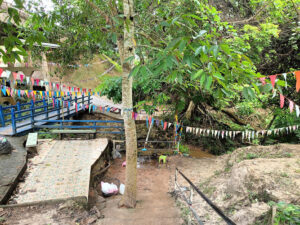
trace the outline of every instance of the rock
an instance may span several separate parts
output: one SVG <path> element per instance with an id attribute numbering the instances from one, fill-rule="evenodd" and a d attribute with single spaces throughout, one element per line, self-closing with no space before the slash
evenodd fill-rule
<path id="1" fill-rule="evenodd" d="M 264 203 L 254 203 L 249 207 L 243 208 L 234 214 L 232 218 L 236 223 L 237 224 L 249 225 L 254 224 L 257 218 L 261 217 L 261 216 L 269 211 L 270 207 L 268 204 Z"/>
<path id="2" fill-rule="evenodd" d="M 4 137 L 0 137 L 0 155 L 5 154 L 10 154 L 12 150 L 12 147 L 8 140 Z"/>
<path id="3" fill-rule="evenodd" d="M 96 206 L 98 210 L 101 210 L 105 208 L 106 206 L 106 201 L 103 197 L 99 196 L 96 190 L 92 189 L 91 189 L 89 193 L 89 206 L 91 207 Z M 101 194 L 101 185 L 99 185 L 100 192 Z"/>
<path id="4" fill-rule="evenodd" d="M 95 223 L 97 220 L 98 219 L 96 215 L 93 215 L 85 219 L 83 224 L 89 224 L 87 225 Z"/>
<path id="5" fill-rule="evenodd" d="M 114 150 L 113 152 L 112 150 L 112 155 L 113 159 L 122 158 L 122 156 L 118 151 Z"/>
<path id="6" fill-rule="evenodd" d="M 91 215 L 95 215 L 98 217 L 96 218 L 101 218 L 101 216 L 102 216 L 100 211 L 99 210 L 95 205 L 90 211 L 89 214 Z"/>
<path id="7" fill-rule="evenodd" d="M 74 207 L 76 204 L 76 202 L 72 200 L 69 200 L 65 202 L 61 204 L 60 203 L 58 210 L 60 210 L 74 208 Z"/>

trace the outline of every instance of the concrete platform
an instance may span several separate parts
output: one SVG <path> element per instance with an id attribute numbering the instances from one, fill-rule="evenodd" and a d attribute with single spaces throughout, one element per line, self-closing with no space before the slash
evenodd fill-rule
<path id="1" fill-rule="evenodd" d="M 27 153 L 26 149 L 22 146 L 23 142 L 25 139 L 22 137 L 13 137 L 15 138 L 6 137 L 13 147 L 13 150 L 11 154 L 4 155 L 0 155 L 0 204 L 5 204 L 8 199 L 15 188 L 17 184 L 18 180 L 18 178 L 22 176 L 26 168 L 26 161 Z"/>
<path id="2" fill-rule="evenodd" d="M 25 179 L 24 183 L 20 184 L 19 188 L 19 192 L 13 199 L 16 204 L 27 205 L 35 204 L 45 202 L 52 202 L 70 199 L 84 200 L 88 200 L 91 170 L 92 166 L 100 157 L 108 145 L 108 139 L 96 139 L 94 140 L 86 140 L 46 141 L 40 144 L 38 148 L 39 155 L 31 160 L 31 164 L 28 169 L 28 175 Z"/>

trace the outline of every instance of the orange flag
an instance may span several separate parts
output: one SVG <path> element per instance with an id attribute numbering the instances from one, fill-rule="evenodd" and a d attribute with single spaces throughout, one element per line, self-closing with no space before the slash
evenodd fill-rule
<path id="1" fill-rule="evenodd" d="M 300 89 L 300 71 L 295 71 L 296 81 L 296 91 L 298 92 Z"/>

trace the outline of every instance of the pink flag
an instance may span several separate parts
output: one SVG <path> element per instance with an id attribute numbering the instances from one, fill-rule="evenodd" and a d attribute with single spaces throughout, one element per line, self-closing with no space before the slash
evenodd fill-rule
<path id="1" fill-rule="evenodd" d="M 21 82 L 23 82 L 24 76 L 23 74 L 20 74 L 20 78 Z"/>
<path id="2" fill-rule="evenodd" d="M 283 108 L 284 106 L 285 98 L 281 93 L 280 95 L 280 108 Z"/>
<path id="3" fill-rule="evenodd" d="M 294 102 L 290 100 L 289 101 L 289 105 L 290 111 L 292 114 L 294 107 Z"/>
<path id="4" fill-rule="evenodd" d="M 57 90 L 59 90 L 59 83 L 56 83 Z"/>
<path id="5" fill-rule="evenodd" d="M 166 122 L 164 122 L 164 128 L 162 129 L 166 130 L 167 126 L 168 123 Z"/>
<path id="6" fill-rule="evenodd" d="M 31 77 L 31 80 L 33 86 L 34 84 L 34 78 Z"/>
<path id="7" fill-rule="evenodd" d="M 271 83 L 274 89 L 276 79 L 277 77 L 277 75 L 272 75 L 268 78 L 270 78 Z"/>
<path id="8" fill-rule="evenodd" d="M 265 77 L 261 77 L 263 78 L 259 78 L 263 86 L 266 84 Z"/>
<path id="9" fill-rule="evenodd" d="M 134 112 L 132 112 L 132 119 L 135 119 L 134 114 Z"/>
<path id="10" fill-rule="evenodd" d="M 149 124 L 150 125 L 151 125 L 152 119 L 151 117 L 148 118 Z"/>
<path id="11" fill-rule="evenodd" d="M 39 79 L 36 79 L 37 86 L 39 86 Z"/>
<path id="12" fill-rule="evenodd" d="M 1 67 L 0 70 L 0 78 L 2 74 L 3 73 L 3 69 Z"/>
<path id="13" fill-rule="evenodd" d="M 17 73 L 15 72 L 12 73 L 13 75 L 15 81 L 17 78 Z"/>

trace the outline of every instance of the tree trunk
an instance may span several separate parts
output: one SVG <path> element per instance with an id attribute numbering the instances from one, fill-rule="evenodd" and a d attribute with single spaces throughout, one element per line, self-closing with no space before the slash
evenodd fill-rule
<path id="1" fill-rule="evenodd" d="M 132 118 L 133 107 L 132 92 L 132 82 L 133 78 L 128 76 L 133 67 L 133 60 L 126 60 L 127 58 L 135 56 L 134 33 L 134 19 L 133 0 L 123 0 L 124 14 L 124 47 L 119 49 L 121 57 L 124 61 L 122 59 L 122 66 L 123 70 L 122 77 L 122 102 L 124 111 L 123 116 L 125 129 L 126 145 L 126 171 L 125 192 L 119 206 L 123 206 L 132 208 L 136 206 L 137 184 L 137 143 L 135 122 Z"/>

